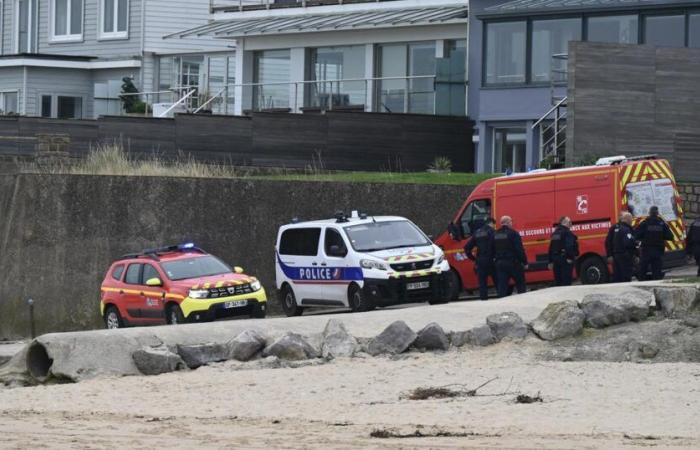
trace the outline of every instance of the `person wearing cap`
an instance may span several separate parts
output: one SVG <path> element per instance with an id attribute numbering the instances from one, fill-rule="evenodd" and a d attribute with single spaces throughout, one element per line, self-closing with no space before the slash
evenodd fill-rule
<path id="1" fill-rule="evenodd" d="M 623 221 L 623 216 L 626 211 L 621 211 L 618 218 L 618 222 L 612 225 L 609 229 L 608 233 L 606 237 L 605 244 L 607 260 L 608 264 L 614 266 L 614 253 L 613 249 L 615 236 L 621 225 Z M 621 282 L 618 278 L 618 272 L 613 269 L 612 276 L 612 283 Z"/>
<path id="2" fill-rule="evenodd" d="M 553 270 L 556 286 L 571 286 L 573 277 L 574 262 L 579 254 L 578 239 L 576 235 L 570 230 L 572 222 L 568 216 L 561 217 L 551 236 L 549 249 L 548 253 L 550 270 Z"/>
<path id="3" fill-rule="evenodd" d="M 494 234 L 493 238 L 494 254 L 498 295 L 499 298 L 505 297 L 509 295 L 508 288 L 510 280 L 514 280 L 518 293 L 526 293 L 526 287 L 524 271 L 528 269 L 528 263 L 526 253 L 519 233 L 513 229 L 513 222 L 511 216 L 503 216 L 500 221 L 501 226 Z"/>
<path id="4" fill-rule="evenodd" d="M 632 226 L 633 220 L 632 214 L 628 212 L 623 212 L 617 225 L 610 229 L 613 234 L 612 241 L 613 272 L 615 282 L 630 282 L 633 274 L 634 260 L 637 248 L 637 243 Z"/>
<path id="5" fill-rule="evenodd" d="M 495 287 L 497 286 L 494 262 L 494 257 L 493 240 L 495 220 L 490 216 L 468 241 L 465 247 L 466 256 L 475 263 L 475 270 L 477 274 L 479 285 L 480 300 L 488 300 L 488 279 L 490 276 Z M 477 255 L 473 256 L 473 251 L 476 246 L 477 251 Z"/>
<path id="6" fill-rule="evenodd" d="M 647 274 L 651 269 L 651 279 L 655 280 L 659 280 L 663 278 L 662 265 L 663 267 L 663 256 L 665 252 L 665 241 L 669 241 L 673 240 L 673 234 L 668 225 L 659 215 L 659 211 L 657 206 L 651 206 L 648 217 L 639 224 L 635 231 L 635 238 L 641 242 L 641 252 L 638 279 L 643 280 L 648 279 Z"/>

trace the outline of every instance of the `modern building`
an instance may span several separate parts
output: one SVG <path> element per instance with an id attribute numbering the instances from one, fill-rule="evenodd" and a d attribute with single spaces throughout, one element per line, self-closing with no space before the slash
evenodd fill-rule
<path id="1" fill-rule="evenodd" d="M 122 113 L 121 94 L 122 77 L 131 77 L 144 100 L 151 105 L 160 102 L 171 103 L 185 92 L 195 90 L 189 101 L 203 102 L 208 92 L 233 80 L 234 51 L 229 42 L 201 39 L 162 40 L 163 36 L 185 28 L 206 24 L 209 18 L 209 0 L 0 0 L 0 113 L 59 118 L 89 119 L 104 114 Z"/>
<path id="2" fill-rule="evenodd" d="M 469 117 L 476 122 L 477 170 L 489 172 L 522 171 L 536 167 L 549 155 L 560 162 L 566 145 L 567 67 L 568 42 L 573 41 L 590 41 L 666 47 L 700 47 L 700 2 L 688 0 L 529 0 L 471 0 L 469 24 Z"/>

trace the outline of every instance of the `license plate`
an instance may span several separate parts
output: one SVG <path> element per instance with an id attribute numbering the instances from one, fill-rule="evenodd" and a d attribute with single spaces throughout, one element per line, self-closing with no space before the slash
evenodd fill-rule
<path id="1" fill-rule="evenodd" d="M 429 288 L 430 284 L 430 282 L 416 282 L 414 283 L 408 283 L 406 287 L 408 291 L 409 290 L 416 290 Z"/>
<path id="2" fill-rule="evenodd" d="M 234 308 L 247 306 L 247 300 L 240 300 L 236 301 L 232 301 L 226 302 L 224 304 L 224 308 L 226 309 L 230 309 Z"/>

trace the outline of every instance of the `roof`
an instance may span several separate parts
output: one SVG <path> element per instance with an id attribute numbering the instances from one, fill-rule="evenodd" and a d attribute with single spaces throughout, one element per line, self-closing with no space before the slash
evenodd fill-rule
<path id="1" fill-rule="evenodd" d="M 379 222 L 400 221 L 407 221 L 407 218 L 396 216 L 373 216 L 369 215 L 365 220 L 357 217 L 347 217 L 347 221 L 341 222 L 334 218 L 333 219 L 313 220 L 293 223 L 285 225 L 281 228 L 303 228 L 311 226 L 332 225 L 336 225 L 342 228 L 350 226 Z"/>
<path id="2" fill-rule="evenodd" d="M 245 19 L 232 19 L 215 21 L 205 25 L 167 36 L 164 38 L 203 36 L 218 38 L 234 38 L 239 37 L 272 34 L 284 34 L 304 32 L 314 32 L 330 30 L 347 30 L 450 23 L 467 23 L 468 8 L 464 6 L 437 6 L 435 7 L 390 9 L 336 13 L 302 14 L 275 16 L 257 17 Z"/>
<path id="3" fill-rule="evenodd" d="M 527 14 L 535 12 L 539 13 L 548 12 L 554 13 L 559 12 L 600 10 L 617 9 L 628 9 L 656 7 L 676 7 L 694 3 L 697 4 L 697 0 L 514 0 L 486 8 L 478 15 Z"/>

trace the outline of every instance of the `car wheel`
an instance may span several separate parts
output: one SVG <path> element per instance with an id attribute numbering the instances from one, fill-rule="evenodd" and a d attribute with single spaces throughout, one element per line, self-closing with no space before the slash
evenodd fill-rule
<path id="1" fill-rule="evenodd" d="M 166 322 L 170 325 L 176 325 L 185 323 L 185 319 L 180 306 L 176 304 L 172 304 L 167 308 L 166 315 Z"/>
<path id="2" fill-rule="evenodd" d="M 451 268 L 447 275 L 446 288 L 446 302 L 457 301 L 462 290 L 462 285 L 460 277 L 455 269 Z"/>
<path id="3" fill-rule="evenodd" d="M 108 306 L 105 311 L 104 318 L 105 325 L 107 329 L 115 329 L 124 328 L 123 320 L 117 308 L 113 306 Z"/>
<path id="4" fill-rule="evenodd" d="M 348 291 L 348 304 L 352 311 L 353 312 L 364 312 L 369 311 L 374 309 L 375 307 L 374 303 L 368 299 L 360 287 L 356 284 L 352 284 Z"/>
<path id="5" fill-rule="evenodd" d="M 600 284 L 608 282 L 609 275 L 607 266 L 603 260 L 596 256 L 590 256 L 583 260 L 580 265 L 578 272 L 580 280 L 582 284 Z"/>
<path id="6" fill-rule="evenodd" d="M 286 284 L 280 292 L 280 298 L 282 305 L 283 310 L 288 317 L 301 316 L 303 313 L 303 308 L 298 305 L 296 299 L 295 295 L 291 287 Z"/>

